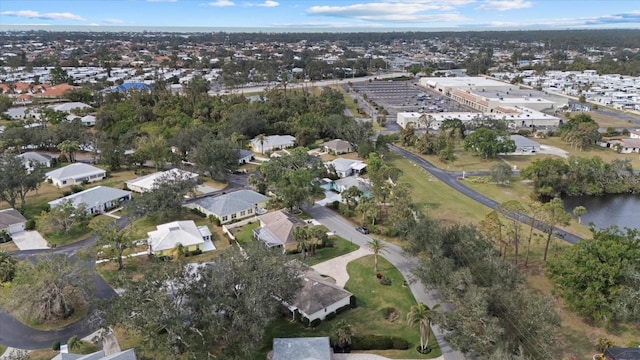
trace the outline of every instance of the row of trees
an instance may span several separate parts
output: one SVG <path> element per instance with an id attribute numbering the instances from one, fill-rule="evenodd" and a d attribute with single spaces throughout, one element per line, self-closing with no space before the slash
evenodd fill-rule
<path id="1" fill-rule="evenodd" d="M 567 159 L 547 158 L 533 161 L 529 166 L 523 169 L 520 174 L 525 179 L 532 180 L 534 189 L 534 195 L 540 197 L 554 197 L 562 195 L 591 195 L 633 193 L 640 191 L 640 177 L 634 173 L 629 160 L 615 159 L 609 163 L 596 156 L 590 158 L 574 156 Z"/>

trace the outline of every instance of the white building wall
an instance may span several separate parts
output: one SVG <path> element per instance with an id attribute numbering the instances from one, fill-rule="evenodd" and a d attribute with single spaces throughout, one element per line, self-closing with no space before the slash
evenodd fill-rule
<path id="1" fill-rule="evenodd" d="M 310 322 L 311 322 L 317 319 L 324 320 L 327 315 L 335 311 L 340 308 L 350 304 L 350 297 L 346 297 L 346 298 L 339 301 L 331 305 L 326 308 L 314 313 L 310 315 L 305 314 L 301 312 L 304 316 L 308 318 Z"/>

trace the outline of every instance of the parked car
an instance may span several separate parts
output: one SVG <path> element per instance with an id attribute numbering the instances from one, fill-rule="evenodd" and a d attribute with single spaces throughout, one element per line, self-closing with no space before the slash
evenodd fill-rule
<path id="1" fill-rule="evenodd" d="M 356 227 L 355 230 L 361 233 L 367 235 L 365 234 L 369 234 L 369 230 L 365 227 Z"/>

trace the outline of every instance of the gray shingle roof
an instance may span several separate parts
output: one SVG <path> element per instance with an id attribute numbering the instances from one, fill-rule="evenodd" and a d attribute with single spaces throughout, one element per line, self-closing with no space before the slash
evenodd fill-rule
<path id="1" fill-rule="evenodd" d="M 60 179 L 66 179 L 73 178 L 84 177 L 106 173 L 106 171 L 102 169 L 87 164 L 81 163 L 74 163 L 55 170 L 50 171 L 45 174 L 47 178 Z"/>
<path id="2" fill-rule="evenodd" d="M 11 225 L 22 223 L 27 221 L 25 217 L 19 212 L 12 208 L 10 209 L 0 210 L 0 229 L 8 228 Z"/>
<path id="3" fill-rule="evenodd" d="M 43 154 L 35 152 L 26 152 L 19 155 L 18 155 L 25 163 L 31 161 L 41 164 L 49 162 L 53 159 L 52 158 L 51 156 L 47 154 Z"/>
<path id="4" fill-rule="evenodd" d="M 240 190 L 215 197 L 204 198 L 195 202 L 201 207 L 214 214 L 221 216 L 232 214 L 240 211 L 254 208 L 255 204 L 266 201 L 270 198 L 251 190 Z"/>
<path id="5" fill-rule="evenodd" d="M 311 276 L 305 276 L 302 289 L 298 293 L 292 304 L 307 315 L 311 315 L 318 311 L 330 306 L 343 299 L 351 296 L 351 293 L 337 286 Z"/>

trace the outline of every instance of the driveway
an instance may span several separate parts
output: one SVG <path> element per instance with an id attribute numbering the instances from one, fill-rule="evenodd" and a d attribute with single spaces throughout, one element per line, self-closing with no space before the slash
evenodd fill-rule
<path id="1" fill-rule="evenodd" d="M 341 194 L 331 191 L 327 190 L 326 189 L 324 193 L 326 198 L 316 201 L 316 204 L 323 206 L 327 204 L 331 203 L 335 201 L 340 201 L 341 203 L 342 199 Z"/>
<path id="2" fill-rule="evenodd" d="M 555 155 L 565 159 L 569 157 L 569 153 L 566 151 L 557 147 L 546 145 L 540 145 L 539 153 Z"/>
<path id="3" fill-rule="evenodd" d="M 357 250 L 349 253 L 312 266 L 314 270 L 323 275 L 329 276 L 335 280 L 337 285 L 343 288 L 348 280 L 349 276 L 347 270 L 347 264 L 354 260 L 373 253 L 365 247 L 361 247 Z"/>
<path id="4" fill-rule="evenodd" d="M 16 246 L 21 250 L 27 250 L 48 249 L 49 247 L 46 240 L 40 235 L 38 231 L 22 231 L 22 232 L 12 235 L 13 240 Z"/>

